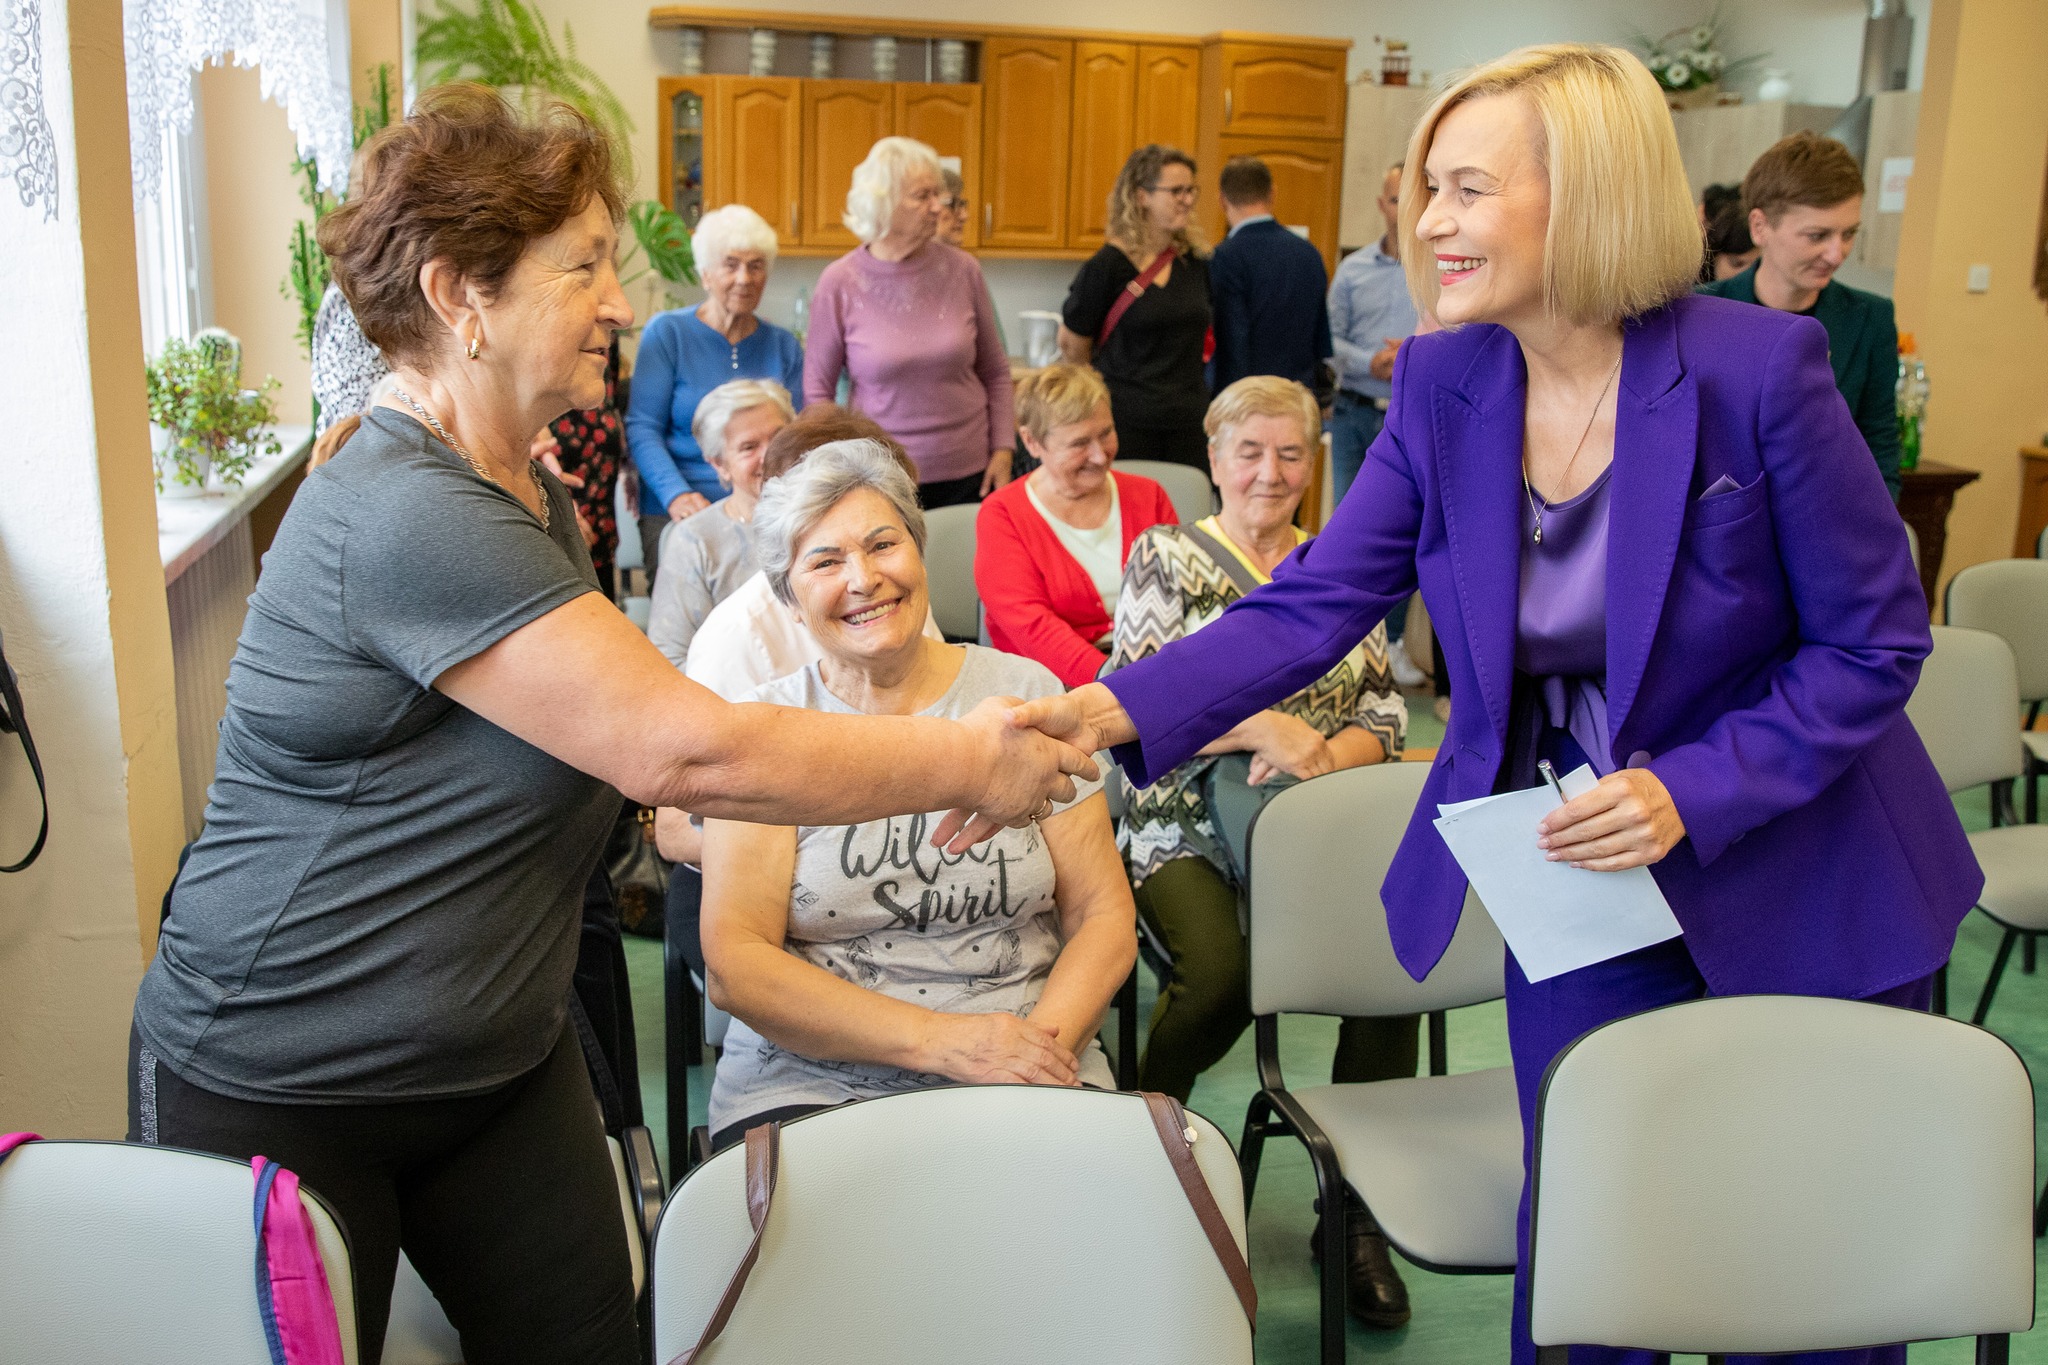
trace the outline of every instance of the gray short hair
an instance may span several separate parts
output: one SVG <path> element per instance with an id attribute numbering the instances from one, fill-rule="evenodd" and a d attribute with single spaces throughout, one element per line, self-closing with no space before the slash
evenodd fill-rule
<path id="1" fill-rule="evenodd" d="M 907 137 L 893 136 L 878 140 L 853 174 L 842 222 L 862 243 L 871 243 L 885 235 L 905 178 L 914 169 L 926 169 L 936 178 L 943 178 L 943 167 L 936 152 L 926 144 Z"/>
<path id="2" fill-rule="evenodd" d="M 864 488 L 882 495 L 898 513 L 922 557 L 926 542 L 925 518 L 918 504 L 916 485 L 888 449 L 873 439 L 850 439 L 822 444 L 786 473 L 766 483 L 752 521 L 757 553 L 770 590 L 785 604 L 794 605 L 790 575 L 799 540 L 845 497 Z"/>
<path id="3" fill-rule="evenodd" d="M 726 430 L 731 420 L 740 413 L 758 406 L 772 406 L 787 420 L 793 419 L 794 411 L 790 395 L 780 383 L 771 380 L 741 379 L 727 382 L 714 389 L 700 401 L 692 421 L 692 433 L 706 461 L 718 465 L 723 459 Z"/>
<path id="4" fill-rule="evenodd" d="M 692 256 L 700 272 L 709 264 L 722 260 L 727 253 L 736 249 L 760 252 L 772 267 L 778 253 L 778 240 L 774 228 L 755 210 L 745 205 L 733 204 L 710 211 L 701 217 L 691 236 Z"/>

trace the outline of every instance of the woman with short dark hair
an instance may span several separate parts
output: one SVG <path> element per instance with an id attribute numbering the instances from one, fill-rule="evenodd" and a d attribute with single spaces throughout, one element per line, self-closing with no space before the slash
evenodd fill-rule
<path id="1" fill-rule="evenodd" d="M 321 244 L 365 334 L 393 363 L 393 386 L 341 452 L 306 478 L 267 555 L 231 671 L 205 831 L 193 846 L 136 1002 L 130 1078 L 131 1139 L 282 1162 L 337 1207 L 350 1234 L 362 1362 L 377 1365 L 401 1246 L 447 1312 L 472 1364 L 636 1361 L 633 1300 L 619 1196 L 580 1050 L 566 1020 L 584 887 L 625 796 L 738 820 L 851 821 L 948 806 L 979 809 L 978 833 L 1025 822 L 1075 791 L 1061 770 L 1093 775 L 1085 755 L 1010 727 L 1000 702 L 959 719 L 823 716 L 797 709 L 729 705 L 681 676 L 598 590 L 566 488 L 528 458 L 532 437 L 552 416 L 599 400 L 611 337 L 632 322 L 613 264 L 623 203 L 608 142 L 581 116 L 558 104 L 531 125 L 483 86 L 436 89 L 370 145 L 371 187 L 322 221 Z"/>

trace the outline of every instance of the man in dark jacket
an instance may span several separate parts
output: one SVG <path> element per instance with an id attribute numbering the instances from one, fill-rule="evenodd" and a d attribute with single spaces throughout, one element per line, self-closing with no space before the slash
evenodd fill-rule
<path id="1" fill-rule="evenodd" d="M 1278 375 L 1316 389 L 1322 362 L 1332 355 L 1326 295 L 1328 277 L 1318 248 L 1275 221 L 1273 181 L 1269 168 L 1258 158 L 1240 157 L 1227 162 L 1221 174 L 1221 194 L 1230 231 L 1225 241 L 1216 248 L 1210 268 L 1216 346 L 1213 364 L 1213 392 L 1249 375 Z"/>
<path id="2" fill-rule="evenodd" d="M 1896 409 L 1898 340 L 1892 300 L 1838 283 L 1832 277 L 1847 258 L 1859 230 L 1864 181 L 1857 161 L 1843 144 L 1810 132 L 1799 132 L 1770 147 L 1750 168 L 1741 186 L 1750 235 L 1760 253 L 1755 263 L 1739 274 L 1701 287 L 1701 292 L 1815 317 L 1828 333 L 1830 359 L 1837 384 L 1895 501 L 1900 493 L 1900 449 Z"/>

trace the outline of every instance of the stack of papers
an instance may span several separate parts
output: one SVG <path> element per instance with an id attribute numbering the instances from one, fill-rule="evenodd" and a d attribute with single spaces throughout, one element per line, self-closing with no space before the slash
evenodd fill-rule
<path id="1" fill-rule="evenodd" d="M 1680 936 L 1682 930 L 1647 866 L 1619 872 L 1596 872 L 1550 861 L 1537 843 L 1539 822 L 1561 803 L 1548 785 L 1439 807 L 1436 827 L 1501 932 L 1527 979 L 1533 983 Z M 1559 781 L 1568 800 L 1593 788 L 1598 782 L 1590 767 L 1583 765 Z"/>

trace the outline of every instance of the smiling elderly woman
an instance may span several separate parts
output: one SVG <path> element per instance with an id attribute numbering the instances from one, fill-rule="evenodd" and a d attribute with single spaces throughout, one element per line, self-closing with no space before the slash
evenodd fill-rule
<path id="1" fill-rule="evenodd" d="M 698 404 L 715 388 L 743 377 L 776 381 L 792 396 L 801 392 L 804 349 L 794 334 L 756 315 L 779 249 L 775 231 L 756 211 L 743 205 L 729 205 L 704 214 L 691 235 L 691 246 L 706 294 L 701 303 L 657 314 L 642 329 L 626 418 L 627 441 L 640 481 L 639 521 L 645 565 L 650 575 L 659 569 L 662 536 L 671 522 L 679 522 L 726 496 L 728 487 L 711 465 L 694 432 Z"/>
<path id="2" fill-rule="evenodd" d="M 1135 958 L 1134 910 L 1101 791 L 1092 786 L 1037 824 L 1003 833 L 965 856 L 932 849 L 926 834 L 939 815 L 791 826 L 706 822 L 703 940 L 711 999 L 734 1015 L 709 1101 L 716 1146 L 757 1125 L 844 1102 L 953 1081 L 1113 1085 L 1095 1031 Z M 847 441 L 821 447 L 765 490 L 756 520 L 764 571 L 776 593 L 820 643 L 824 659 L 756 691 L 755 699 L 840 715 L 964 716 L 990 696 L 1040 697 L 1059 692 L 1060 683 L 1040 665 L 982 648 L 947 644 L 920 633 L 928 610 L 923 521 L 910 480 L 879 442 Z"/>
<path id="3" fill-rule="evenodd" d="M 1534 786 L 1538 759 L 1599 774 L 1595 786 L 1549 813 L 1531 835 L 1550 859 L 1598 872 L 1649 866 L 1683 929 L 1682 937 L 1532 982 L 1510 953 L 1505 1004 L 1526 1140 L 1546 1065 L 1574 1037 L 1610 1019 L 1710 994 L 1799 993 L 1922 1008 L 1983 881 L 1952 805 L 1904 709 L 1932 639 L 1899 515 L 1835 384 L 1824 328 L 1811 318 L 1689 293 L 1702 244 L 1673 126 L 1657 83 L 1637 58 L 1614 47 L 1559 45 L 1524 49 L 1467 73 L 1416 124 L 1400 196 L 1403 261 L 1417 305 L 1447 325 L 1400 348 L 1389 417 L 1353 487 L 1319 537 L 1216 622 L 1068 698 L 1035 701 L 1026 716 L 1090 749 L 1112 742 L 1137 782 L 1152 782 L 1233 726 L 1321 676 L 1419 584 L 1459 696 L 1417 811 L 1381 889 L 1396 954 L 1419 980 L 1447 949 L 1466 901 L 1467 878 L 1430 822 L 1439 805 Z M 1513 1317 L 1514 1360 L 1534 1361 L 1525 1310 Z M 1574 1346 L 1574 1362 L 1613 1361 L 1616 1352 Z M 1901 1346 L 1846 1357 L 1903 1362 Z"/>
<path id="4" fill-rule="evenodd" d="M 960 805 L 1021 826 L 1075 790 L 1059 769 L 1094 776 L 1086 756 L 1011 726 L 998 703 L 963 718 L 842 717 L 786 708 L 729 705 L 680 675 L 601 594 L 564 486 L 528 459 L 532 436 L 551 417 L 601 396 L 610 339 L 631 321 L 613 266 L 622 200 L 606 140 L 563 105 L 527 125 L 491 90 L 457 85 L 432 92 L 370 144 L 371 188 L 324 219 L 319 236 L 364 333 L 393 361 L 394 387 L 339 454 L 305 479 L 266 556 L 232 668 L 204 831 L 191 850 L 136 1003 L 130 1083 L 130 1139 L 281 1161 L 337 1207 L 350 1233 L 362 1361 L 377 1365 L 401 1246 L 458 1328 L 466 1361 L 628 1364 L 638 1357 L 627 1244 L 597 1109 L 567 1011 L 583 893 L 622 797 L 742 820 L 845 822 Z"/>

